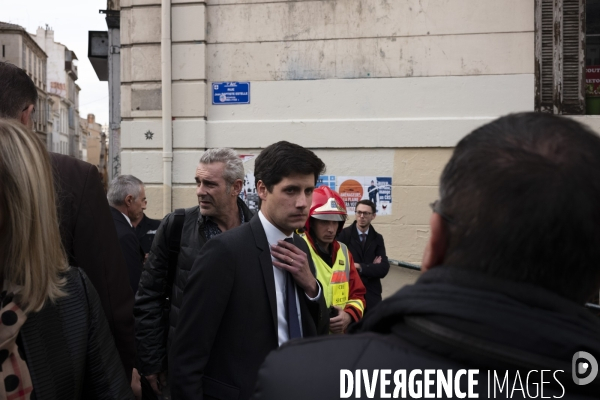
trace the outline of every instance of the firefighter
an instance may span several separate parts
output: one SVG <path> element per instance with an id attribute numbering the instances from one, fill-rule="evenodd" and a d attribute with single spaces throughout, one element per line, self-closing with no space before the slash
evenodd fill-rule
<path id="1" fill-rule="evenodd" d="M 342 229 L 347 218 L 346 206 L 339 194 L 324 185 L 314 190 L 309 216 L 305 225 L 304 240 L 308 243 L 312 259 L 314 263 L 318 279 L 323 288 L 325 299 L 330 311 L 330 333 L 344 333 L 351 322 L 357 322 L 362 318 L 365 304 L 364 298 L 366 290 L 355 267 L 352 256 L 345 245 L 335 239 Z"/>

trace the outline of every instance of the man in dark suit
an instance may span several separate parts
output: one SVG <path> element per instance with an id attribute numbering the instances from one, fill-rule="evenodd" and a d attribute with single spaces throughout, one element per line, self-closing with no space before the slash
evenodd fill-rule
<path id="1" fill-rule="evenodd" d="M 133 294 L 128 284 L 125 261 L 121 251 L 98 170 L 95 166 L 65 155 L 50 153 L 57 198 L 60 229 L 62 243 L 69 259 L 69 264 L 83 269 L 96 289 L 126 373 L 130 382 L 134 363 L 134 343 Z M 9 63 L 0 62 L 0 118 L 15 119 L 32 129 L 36 112 L 35 107 L 38 97 L 36 87 L 25 71 Z"/>
<path id="2" fill-rule="evenodd" d="M 371 200 L 362 200 L 357 203 L 355 211 L 356 219 L 351 225 L 347 227 L 338 235 L 337 240 L 347 245 L 353 257 L 355 266 L 367 291 L 365 297 L 366 304 L 363 316 L 382 300 L 382 289 L 381 280 L 386 276 L 389 271 L 390 265 L 387 259 L 383 236 L 376 232 L 371 223 L 376 218 L 376 206 Z"/>
<path id="3" fill-rule="evenodd" d="M 329 319 L 321 287 L 316 280 L 314 267 L 306 243 L 293 231 L 304 226 L 312 200 L 312 194 L 318 177 L 324 169 L 324 164 L 314 153 L 297 145 L 286 142 L 279 142 L 264 149 L 255 161 L 256 188 L 260 199 L 260 212 L 250 222 L 214 237 L 203 247 L 194 264 L 185 290 L 169 361 L 173 399 L 247 399 L 251 396 L 259 367 L 269 352 L 290 339 L 327 333 Z"/>
<path id="4" fill-rule="evenodd" d="M 115 223 L 120 244 L 127 263 L 130 285 L 134 293 L 137 291 L 142 270 L 145 254 L 139 243 L 138 239 L 131 221 L 137 221 L 141 220 L 146 204 L 145 190 L 142 181 L 131 175 L 122 175 L 112 179 L 107 196 L 113 219 Z"/>
<path id="5" fill-rule="evenodd" d="M 161 220 L 152 219 L 143 214 L 141 221 L 136 222 L 132 221 L 133 226 L 134 225 L 136 234 L 139 242 L 145 254 L 149 253 L 157 230 L 161 223 Z"/>

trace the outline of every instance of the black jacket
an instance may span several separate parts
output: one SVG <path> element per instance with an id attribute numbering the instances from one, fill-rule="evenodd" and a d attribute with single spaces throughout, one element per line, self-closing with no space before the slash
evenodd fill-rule
<path id="1" fill-rule="evenodd" d="M 233 400 L 244 400 L 249 398 L 252 394 L 259 368 L 268 353 L 278 347 L 278 319 L 275 280 L 270 249 L 265 232 L 259 217 L 255 217 L 248 223 L 212 238 L 202 250 L 194 263 L 185 292 L 175 337 L 169 357 L 172 400 L 206 400 L 210 399 Z M 304 337 L 327 334 L 329 318 L 323 293 L 316 301 L 310 301 L 302 290 L 296 286 Z M 296 245 L 308 255 L 310 251 L 305 241 L 296 235 L 294 239 Z M 312 259 L 307 257 L 313 276 L 315 271 Z"/>
<path id="2" fill-rule="evenodd" d="M 87 277 L 79 268 L 71 268 L 66 274 L 67 281 L 64 290 L 68 295 L 58 299 L 55 303 L 47 302 L 41 311 L 29 314 L 25 323 L 19 333 L 34 390 L 34 398 L 42 400 L 83 399 L 133 399 L 133 394 L 128 383 L 97 294 Z"/>
<path id="3" fill-rule="evenodd" d="M 144 214 L 143 218 L 138 225 L 134 228 L 139 242 L 145 254 L 149 253 L 153 241 L 157 230 L 160 225 L 161 220 L 152 219 L 148 217 Z"/>
<path id="4" fill-rule="evenodd" d="M 501 378 L 507 370 L 513 373 L 518 370 L 525 386 L 527 371 L 538 370 L 529 381 L 531 394 L 535 393 L 534 383 L 540 384 L 540 370 L 563 370 L 556 374 L 565 392 L 564 399 L 596 398 L 600 392 L 600 375 L 588 386 L 575 386 L 571 376 L 571 361 L 577 351 L 587 351 L 600 361 L 600 320 L 581 306 L 536 286 L 505 281 L 449 267 L 437 267 L 422 275 L 415 285 L 405 287 L 382 303 L 357 326 L 358 334 L 312 339 L 283 346 L 268 357 L 261 369 L 254 399 L 266 400 L 275 399 L 340 399 L 340 369 L 367 369 L 371 377 L 374 369 L 407 370 L 407 377 L 412 369 L 426 369 L 479 369 L 477 390 L 480 398 L 487 398 L 487 370 L 495 370 Z M 544 396 L 561 396 L 562 389 L 555 381 L 551 372 L 545 374 Z M 501 393 L 497 390 L 497 398 L 510 398 L 506 390 Z M 516 380 L 512 376 L 509 382 L 511 389 Z M 518 390 L 512 398 L 523 398 Z M 381 398 L 378 384 L 375 398 Z"/>
<path id="5" fill-rule="evenodd" d="M 69 259 L 69 264 L 83 269 L 96 289 L 129 381 L 134 364 L 134 327 L 133 308 L 134 296 L 129 284 L 127 266 L 117 236 L 114 224 L 98 170 L 95 166 L 72 157 L 54 153 L 50 153 L 56 190 L 61 238 L 62 244 Z"/>
<path id="6" fill-rule="evenodd" d="M 377 233 L 371 224 L 364 247 L 362 246 L 359 238 L 355 221 L 350 226 L 343 229 L 338 236 L 337 240 L 347 245 L 353 257 L 355 263 L 359 263 L 361 267 L 359 274 L 364 285 L 367 291 L 365 297 L 366 304 L 365 309 L 365 313 L 370 310 L 382 300 L 382 290 L 381 279 L 385 277 L 389 271 L 390 265 L 387 257 L 383 238 L 381 234 Z M 382 257 L 381 263 L 377 264 L 373 264 L 374 259 L 378 256 Z"/>
<path id="7" fill-rule="evenodd" d="M 157 230 L 147 261 L 144 266 L 135 302 L 134 313 L 136 320 L 137 365 L 142 375 L 149 375 L 166 370 L 167 351 L 173 336 L 182 302 L 183 290 L 187 282 L 193 262 L 206 242 L 204 234 L 204 224 L 199 212 L 199 206 L 185 209 L 185 214 L 181 237 L 180 248 L 172 293 L 166 294 L 169 253 L 169 236 L 174 217 L 174 213 L 167 215 Z M 244 214 L 245 221 L 249 221 L 253 215 L 246 205 L 238 198 L 238 204 Z M 172 300 L 167 324 L 164 318 L 164 310 L 166 306 L 166 299 L 170 295 Z"/>
<path id="8" fill-rule="evenodd" d="M 140 280 L 145 255 L 139 243 L 134 229 L 121 212 L 113 207 L 110 208 L 117 232 L 120 245 L 127 264 L 130 285 L 134 293 L 137 292 L 138 285 Z"/>

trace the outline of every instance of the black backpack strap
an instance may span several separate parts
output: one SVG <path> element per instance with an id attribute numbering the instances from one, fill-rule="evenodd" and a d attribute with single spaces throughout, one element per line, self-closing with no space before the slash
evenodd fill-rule
<path id="1" fill-rule="evenodd" d="M 174 210 L 174 215 L 173 222 L 170 228 L 168 240 L 169 248 L 167 283 L 167 291 L 169 298 L 171 297 L 172 289 L 174 282 L 175 274 L 177 267 L 178 256 L 180 251 L 181 239 L 185 215 L 185 208 Z"/>

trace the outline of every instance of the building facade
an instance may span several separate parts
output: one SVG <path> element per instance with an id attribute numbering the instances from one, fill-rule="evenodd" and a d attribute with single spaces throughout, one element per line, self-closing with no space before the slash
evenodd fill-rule
<path id="1" fill-rule="evenodd" d="M 81 159 L 80 149 L 79 116 L 79 88 L 75 82 L 78 78 L 77 73 L 77 58 L 75 53 L 62 44 L 54 41 L 54 31 L 47 26 L 43 28 L 38 28 L 36 34 L 32 36 L 38 45 L 48 54 L 47 71 L 47 85 L 48 97 L 51 101 L 48 113 L 54 121 L 49 140 L 49 150 Z"/>
<path id="2" fill-rule="evenodd" d="M 536 54 L 541 43 L 543 8 L 561 2 L 561 8 L 552 17 L 565 21 L 571 6 L 581 13 L 585 1 L 555 0 L 458 0 L 450 1 L 313 0 L 309 1 L 237 0 L 194 1 L 190 0 L 122 0 L 109 2 L 115 11 L 120 9 L 121 103 L 121 172 L 135 175 L 146 183 L 149 216 L 159 218 L 172 209 L 197 204 L 193 172 L 203 149 L 230 146 L 245 156 L 248 175 L 245 197 L 252 198 L 252 156 L 271 143 L 284 139 L 308 147 L 326 162 L 327 172 L 320 182 L 339 190 L 351 206 L 358 199 L 373 197 L 379 203 L 375 227 L 385 238 L 389 257 L 419 264 L 429 233 L 430 203 L 438 197 L 438 179 L 457 142 L 473 129 L 507 113 L 534 110 L 541 74 L 537 73 Z M 598 117 L 581 115 L 576 117 L 600 132 Z"/>
<path id="3" fill-rule="evenodd" d="M 34 130 L 44 142 L 50 145 L 51 132 L 53 128 L 51 119 L 47 93 L 47 79 L 46 75 L 48 55 L 44 50 L 24 28 L 18 25 L 0 22 L 0 61 L 11 63 L 25 70 L 28 74 L 35 84 L 38 92 L 38 101 L 35 106 L 34 121 Z"/>
<path id="4" fill-rule="evenodd" d="M 86 118 L 79 118 L 80 124 L 81 139 L 80 143 L 81 147 L 81 151 L 83 155 L 82 160 L 86 161 L 97 166 L 100 170 L 101 166 L 101 154 L 104 155 L 101 148 L 102 144 L 103 128 L 101 124 L 95 122 L 95 114 L 88 114 Z"/>

